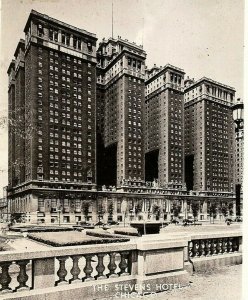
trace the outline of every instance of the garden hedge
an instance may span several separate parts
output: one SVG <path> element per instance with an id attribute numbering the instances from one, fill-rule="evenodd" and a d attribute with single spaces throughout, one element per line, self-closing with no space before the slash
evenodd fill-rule
<path id="1" fill-rule="evenodd" d="M 124 242 L 128 241 L 130 239 L 118 237 L 113 238 L 109 237 L 104 237 L 86 236 L 79 232 L 78 232 L 73 231 L 68 236 L 61 232 L 54 233 L 50 232 L 42 233 L 29 233 L 28 236 L 30 239 L 50 245 L 55 247 L 68 246 L 84 245 L 99 244 L 109 243 Z"/>

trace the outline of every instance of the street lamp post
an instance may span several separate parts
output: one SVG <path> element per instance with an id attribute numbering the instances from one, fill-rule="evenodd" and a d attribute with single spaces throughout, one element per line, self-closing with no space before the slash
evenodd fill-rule
<path id="1" fill-rule="evenodd" d="M 133 211 L 134 210 L 130 209 L 130 219 L 132 222 L 133 218 Z"/>
<path id="2" fill-rule="evenodd" d="M 236 103 L 232 108 L 233 114 L 233 118 L 235 125 L 235 138 L 237 150 L 239 151 L 239 155 L 243 153 L 243 145 L 242 140 L 243 140 L 244 120 L 244 115 L 243 117 L 244 111 L 244 105 L 242 101 L 238 98 Z M 241 186 L 242 178 L 236 178 L 235 188 L 236 200 L 236 215 L 240 216 L 241 214 L 241 191 L 242 187 Z M 235 172 L 237 167 L 236 163 L 236 159 L 235 161 Z"/>
<path id="3" fill-rule="evenodd" d="M 124 220 L 124 228 L 125 226 L 125 220 L 127 215 L 126 211 L 123 212 Z"/>
<path id="4" fill-rule="evenodd" d="M 59 215 L 59 227 L 61 224 L 60 219 L 61 209 L 59 207 L 58 211 Z"/>

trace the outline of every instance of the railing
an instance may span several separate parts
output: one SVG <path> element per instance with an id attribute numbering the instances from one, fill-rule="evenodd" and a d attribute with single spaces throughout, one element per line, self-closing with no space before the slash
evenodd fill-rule
<path id="1" fill-rule="evenodd" d="M 233 237 L 235 238 L 230 238 L 206 239 L 194 240 L 189 243 L 189 256 L 193 258 L 198 257 L 216 255 L 221 254 L 238 252 L 239 248 L 239 241 L 238 237 Z"/>
<path id="2" fill-rule="evenodd" d="M 43 287 L 53 287 L 68 284 L 68 285 L 80 282 L 84 282 L 130 275 L 132 266 L 132 250 L 136 245 L 118 244 L 113 245 L 99 245 L 79 247 L 66 247 L 69 249 L 59 248 L 50 250 L 25 253 L 20 253 L 10 252 L 1 254 L 1 260 L 0 265 L 1 269 L 0 278 L 0 295 L 7 293 L 40 288 Z"/>
<path id="3" fill-rule="evenodd" d="M 229 236 L 224 233 L 223 234 L 219 234 L 215 237 L 214 235 L 210 236 L 212 235 L 199 236 L 199 238 L 196 236 L 192 238 L 191 239 L 188 244 L 188 254 L 190 258 L 208 257 L 211 256 L 229 254 L 236 253 L 240 250 L 241 240 L 241 236 L 239 235 L 236 236 L 232 234 Z"/>
<path id="4" fill-rule="evenodd" d="M 0 257 L 0 298 L 3 293 L 5 299 L 11 299 L 15 297 L 19 299 L 52 299 L 53 295 L 55 299 L 81 299 L 82 294 L 85 300 L 96 299 L 100 298 L 96 291 L 93 287 L 97 285 L 101 286 L 106 284 L 110 287 L 104 296 L 107 298 L 113 296 L 116 282 L 130 287 L 128 293 L 138 290 L 142 284 L 151 286 L 150 292 L 162 291 L 159 287 L 158 282 L 174 283 L 176 279 L 185 286 L 189 281 L 189 274 L 186 270 L 187 263 L 200 261 L 209 256 L 219 255 L 224 257 L 232 256 L 230 263 L 239 263 L 242 255 L 242 232 L 236 231 L 210 234 L 206 233 L 190 236 L 176 237 L 160 235 L 134 239 L 125 243 L 89 245 L 83 246 L 53 247 L 24 252 L 11 251 L 1 252 Z"/>

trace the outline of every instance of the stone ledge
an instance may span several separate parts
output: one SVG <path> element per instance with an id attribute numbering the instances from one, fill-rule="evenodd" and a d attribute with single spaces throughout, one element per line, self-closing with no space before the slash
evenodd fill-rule
<path id="1" fill-rule="evenodd" d="M 40 258 L 46 258 L 64 256 L 76 255 L 80 255 L 105 252 L 108 253 L 108 252 L 123 251 L 136 250 L 136 241 L 131 241 L 129 242 L 119 243 L 103 244 L 76 246 L 58 247 L 54 247 L 47 249 L 43 249 L 39 251 L 36 250 L 32 251 L 23 252 L 11 251 L 7 251 L 0 254 L 0 261 L 9 261 L 28 260 Z"/>
<path id="2" fill-rule="evenodd" d="M 193 265 L 190 263 L 185 264 L 186 269 L 188 270 L 191 275 L 191 267 L 193 272 L 202 272 L 211 269 L 219 268 L 220 267 L 229 265 L 229 266 L 238 264 L 242 264 L 242 253 L 238 252 L 237 253 L 218 255 L 214 256 L 197 258 L 191 259 Z"/>
<path id="3" fill-rule="evenodd" d="M 151 250 L 162 249 L 166 249 L 170 248 L 171 249 L 176 248 L 180 248 L 184 247 L 188 245 L 188 241 L 184 239 L 175 240 L 171 239 L 172 240 L 168 240 L 162 241 L 163 240 L 155 241 L 141 241 L 143 240 L 137 241 L 137 250 L 146 251 Z"/>
<path id="4" fill-rule="evenodd" d="M 189 240 L 207 239 L 221 238 L 236 237 L 242 237 L 243 234 L 242 231 L 238 230 L 234 231 L 233 229 L 233 231 L 229 231 L 217 232 L 217 233 L 215 232 L 203 233 L 188 235 Z"/>

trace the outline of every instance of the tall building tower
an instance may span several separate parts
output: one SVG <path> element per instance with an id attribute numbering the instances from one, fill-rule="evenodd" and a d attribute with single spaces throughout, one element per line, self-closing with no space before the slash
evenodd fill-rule
<path id="1" fill-rule="evenodd" d="M 9 105 L 8 109 L 9 113 L 9 173 L 9 184 L 13 185 L 17 185 L 25 181 L 25 113 L 25 79 L 24 58 L 25 42 L 21 39 L 18 44 L 16 50 L 14 54 L 15 58 L 11 63 L 8 70 L 9 80 L 8 101 Z"/>
<path id="2" fill-rule="evenodd" d="M 83 187 L 88 188 L 94 187 L 96 182 L 96 101 L 96 35 L 67 24 L 32 10 L 25 27 L 25 42 L 21 40 L 15 52 L 15 62 L 11 63 L 8 71 L 9 77 L 9 104 L 10 122 L 9 189 L 13 199 L 24 197 L 23 203 L 31 202 L 30 198 L 19 194 L 21 183 L 25 185 L 26 191 L 31 183 L 41 187 L 54 188 L 70 189 Z M 44 197 L 38 201 L 42 207 L 44 204 Z M 21 210 L 28 211 L 26 203 Z"/>
<path id="3" fill-rule="evenodd" d="M 104 184 L 121 186 L 125 180 L 129 180 L 138 182 L 144 180 L 144 145 L 143 130 L 145 74 L 145 62 L 146 54 L 141 46 L 129 42 L 118 37 L 117 39 L 110 38 L 101 42 L 97 51 L 98 73 L 97 83 L 98 133 L 99 150 L 102 154 L 98 156 L 98 163 L 99 171 L 98 184 Z"/>
<path id="4" fill-rule="evenodd" d="M 146 74 L 145 111 L 145 144 L 146 174 L 146 180 L 151 181 L 158 179 L 160 187 L 169 187 L 181 189 L 184 185 L 184 96 L 183 92 L 184 86 L 184 70 L 168 64 L 164 67 L 157 68 L 155 64 L 150 70 L 146 70 Z"/>
<path id="5" fill-rule="evenodd" d="M 225 85 L 204 77 L 197 81 L 186 79 L 185 83 L 184 97 L 185 105 L 185 159 L 186 179 L 187 189 L 197 191 L 206 192 L 209 194 L 218 192 L 222 193 L 227 192 L 233 193 L 233 156 L 234 146 L 233 144 L 234 138 L 233 134 L 232 107 L 235 95 L 235 90 L 231 87 Z"/>

